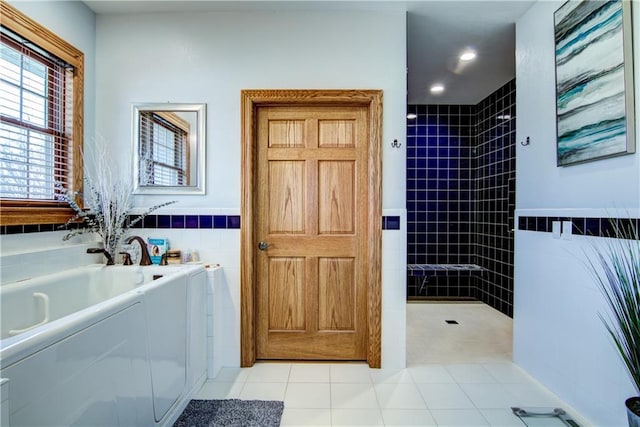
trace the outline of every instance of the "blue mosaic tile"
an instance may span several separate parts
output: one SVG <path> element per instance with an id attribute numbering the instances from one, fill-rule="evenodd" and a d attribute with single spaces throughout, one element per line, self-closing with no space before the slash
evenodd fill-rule
<path id="1" fill-rule="evenodd" d="M 196 229 L 200 228 L 199 225 L 199 219 L 197 215 L 186 215 L 185 218 L 185 228 L 192 229 Z"/>
<path id="2" fill-rule="evenodd" d="M 213 216 L 213 228 L 219 229 L 223 229 L 227 228 L 227 216 L 223 215 L 217 215 Z"/>
<path id="3" fill-rule="evenodd" d="M 40 230 L 40 228 L 38 224 L 33 224 L 31 225 L 24 225 L 23 228 L 23 233 L 30 233 L 39 232 Z"/>
<path id="4" fill-rule="evenodd" d="M 185 216 L 183 215 L 171 215 L 171 227 L 172 229 L 176 229 L 185 228 Z"/>
<path id="5" fill-rule="evenodd" d="M 547 222 L 545 217 L 538 217 L 536 221 L 536 227 L 537 231 L 542 232 L 543 232 L 552 231 L 547 229 Z"/>
<path id="6" fill-rule="evenodd" d="M 232 215 L 227 217 L 227 228 L 234 229 L 239 229 L 240 227 L 240 216 L 236 216 Z"/>
<path id="7" fill-rule="evenodd" d="M 572 234 L 580 235 L 584 235 L 586 227 L 585 226 L 586 219 L 584 218 L 572 218 Z M 537 231 L 547 231 L 545 230 L 540 230 L 540 228 L 539 227 Z"/>
<path id="8" fill-rule="evenodd" d="M 199 224 L 201 229 L 209 229 L 213 228 L 213 216 L 209 215 L 200 215 L 199 218 Z"/>
<path id="9" fill-rule="evenodd" d="M 157 218 L 157 228 L 171 228 L 171 216 L 169 215 L 158 215 Z"/>
<path id="10" fill-rule="evenodd" d="M 23 231 L 23 226 L 21 225 L 10 225 L 6 226 L 6 234 L 21 234 L 25 231 Z"/>
<path id="11" fill-rule="evenodd" d="M 398 216 L 383 216 L 382 219 L 382 229 L 385 230 L 399 230 L 400 228 L 400 217 Z"/>
<path id="12" fill-rule="evenodd" d="M 600 225 L 601 235 L 605 237 L 615 236 L 615 229 L 617 224 L 617 220 L 616 219 L 608 218 L 601 218 L 600 221 Z"/>
<path id="13" fill-rule="evenodd" d="M 55 227 L 54 224 L 41 224 L 40 227 L 40 232 L 47 232 L 54 231 Z"/>
<path id="14" fill-rule="evenodd" d="M 158 220 L 157 215 L 147 215 L 143 220 L 143 227 L 146 228 L 157 228 Z"/>

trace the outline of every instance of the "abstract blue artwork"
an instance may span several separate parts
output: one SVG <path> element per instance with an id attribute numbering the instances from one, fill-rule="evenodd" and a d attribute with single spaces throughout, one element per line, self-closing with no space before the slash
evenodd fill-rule
<path id="1" fill-rule="evenodd" d="M 635 152 L 634 123 L 633 78 L 631 47 L 631 6 L 628 0 L 601 1 L 591 0 L 574 1 L 570 0 L 554 13 L 555 38 L 557 134 L 557 165 L 562 166 Z"/>

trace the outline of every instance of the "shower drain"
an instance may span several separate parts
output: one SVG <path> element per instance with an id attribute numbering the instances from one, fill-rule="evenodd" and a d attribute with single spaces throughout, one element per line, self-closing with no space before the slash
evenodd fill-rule
<path id="1" fill-rule="evenodd" d="M 448 324 L 460 324 L 455 320 L 446 320 L 444 321 Z"/>

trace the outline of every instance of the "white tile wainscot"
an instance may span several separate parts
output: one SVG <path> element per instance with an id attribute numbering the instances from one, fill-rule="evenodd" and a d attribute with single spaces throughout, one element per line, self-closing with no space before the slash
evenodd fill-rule
<path id="1" fill-rule="evenodd" d="M 223 342 L 222 330 L 223 308 L 219 288 L 223 280 L 222 273 L 222 267 L 216 266 L 207 268 L 207 375 L 209 379 L 215 378 L 222 367 L 222 340 Z"/>

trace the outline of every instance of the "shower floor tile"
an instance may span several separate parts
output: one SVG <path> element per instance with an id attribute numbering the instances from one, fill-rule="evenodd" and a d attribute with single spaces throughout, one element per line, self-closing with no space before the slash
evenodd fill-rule
<path id="1" fill-rule="evenodd" d="M 412 302 L 407 304 L 407 365 L 414 365 L 440 363 L 457 364 L 485 362 L 512 362 L 512 346 L 513 322 L 511 318 L 483 303 Z M 458 324 L 448 324 L 446 320 L 455 320 Z M 428 332 L 429 339 L 423 339 Z"/>

